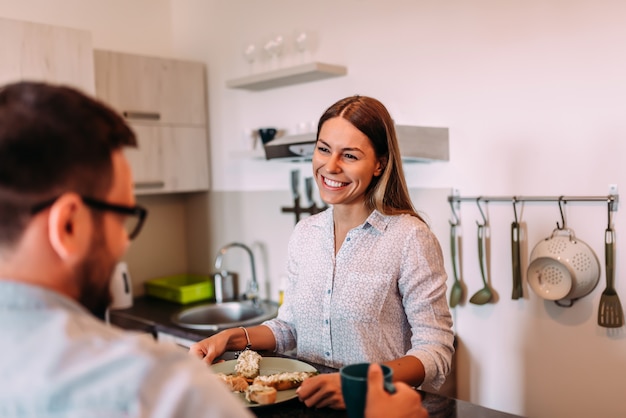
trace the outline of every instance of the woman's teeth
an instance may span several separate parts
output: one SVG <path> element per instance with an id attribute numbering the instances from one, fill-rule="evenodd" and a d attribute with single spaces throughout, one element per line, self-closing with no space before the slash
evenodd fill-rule
<path id="1" fill-rule="evenodd" d="M 347 184 L 347 183 L 340 182 L 332 180 L 329 179 L 324 177 L 324 183 L 329 186 L 332 187 L 336 188 L 341 187 Z"/>

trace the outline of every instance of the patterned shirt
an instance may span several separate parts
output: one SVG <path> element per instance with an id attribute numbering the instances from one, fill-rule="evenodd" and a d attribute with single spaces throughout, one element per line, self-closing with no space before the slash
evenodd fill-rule
<path id="1" fill-rule="evenodd" d="M 108 418 L 125 417 L 251 417 L 250 413 L 202 363 L 174 345 L 158 343 L 150 336 L 129 332 L 107 325 L 89 313 L 76 302 L 60 294 L 38 287 L 0 279 L 0 390 L 0 417 L 77 418 L 104 417 Z"/>
<path id="2" fill-rule="evenodd" d="M 337 368 L 350 363 L 387 361 L 409 355 L 415 356 L 423 363 L 426 373 L 424 383 L 437 389 L 445 380 L 454 350 L 453 343 L 452 321 L 446 298 L 446 279 L 441 248 L 436 238 L 425 223 L 410 215 L 386 216 L 375 210 L 363 224 L 349 231 L 339 251 L 335 257 L 333 213 L 332 207 L 322 213 L 306 218 L 297 224 L 288 245 L 288 279 L 284 301 L 276 318 L 265 322 L 275 335 L 278 353 L 294 350 L 299 358 Z"/>

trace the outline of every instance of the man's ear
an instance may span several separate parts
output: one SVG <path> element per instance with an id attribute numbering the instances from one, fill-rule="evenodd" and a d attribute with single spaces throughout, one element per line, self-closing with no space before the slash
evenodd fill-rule
<path id="1" fill-rule="evenodd" d="M 80 196 L 74 193 L 66 193 L 57 199 L 50 209 L 50 214 L 48 220 L 48 232 L 51 245 L 59 257 L 69 263 L 74 263 L 81 260 L 89 249 L 93 225 L 92 224 L 91 215 L 88 208 L 84 205 Z"/>

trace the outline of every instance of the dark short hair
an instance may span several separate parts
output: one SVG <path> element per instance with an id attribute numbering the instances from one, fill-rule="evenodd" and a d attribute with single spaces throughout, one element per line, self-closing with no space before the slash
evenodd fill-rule
<path id="1" fill-rule="evenodd" d="M 18 240 L 30 218 L 30 209 L 33 204 L 70 191 L 86 196 L 101 197 L 111 188 L 113 175 L 111 155 L 114 150 L 137 145 L 135 135 L 120 115 L 104 104 L 71 87 L 54 85 L 38 82 L 19 82 L 0 87 L 0 245 L 8 245 Z"/>

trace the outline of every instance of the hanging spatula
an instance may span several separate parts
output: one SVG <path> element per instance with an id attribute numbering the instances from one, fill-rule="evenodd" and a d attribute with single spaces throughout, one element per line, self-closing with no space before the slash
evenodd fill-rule
<path id="1" fill-rule="evenodd" d="M 601 296 L 598 314 L 598 325 L 603 327 L 612 328 L 618 328 L 624 326 L 624 315 L 618 295 L 614 287 L 614 276 L 615 268 L 614 259 L 615 251 L 614 253 L 615 231 L 609 226 L 605 232 L 605 253 L 606 275 L 606 281 L 607 285 Z"/>

